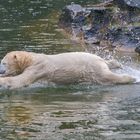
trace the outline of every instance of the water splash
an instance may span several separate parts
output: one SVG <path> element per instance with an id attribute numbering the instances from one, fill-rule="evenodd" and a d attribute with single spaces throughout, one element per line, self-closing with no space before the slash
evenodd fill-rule
<path id="1" fill-rule="evenodd" d="M 122 69 L 117 70 L 116 72 L 121 74 L 124 73 L 129 75 L 135 78 L 136 80 L 135 84 L 136 83 L 140 83 L 140 70 L 135 68 L 131 68 L 133 67 L 123 65 Z"/>

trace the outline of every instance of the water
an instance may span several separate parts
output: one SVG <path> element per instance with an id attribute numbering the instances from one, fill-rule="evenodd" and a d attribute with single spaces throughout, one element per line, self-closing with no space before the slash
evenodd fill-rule
<path id="1" fill-rule="evenodd" d="M 139 138 L 139 131 L 140 127 L 139 120 L 140 111 L 139 107 L 140 103 L 139 90 L 139 85 L 135 85 L 113 86 L 109 86 L 79 87 L 75 86 L 51 88 L 40 88 L 28 89 L 16 91 L 1 91 L 0 98 L 1 96 L 0 102 L 1 106 L 0 117 L 0 135 L 1 139 L 21 139 L 42 140 L 69 139 L 81 140 L 106 139 L 129 139 Z"/>
<path id="2" fill-rule="evenodd" d="M 81 51 L 81 47 L 76 44 L 72 43 L 60 33 L 60 29 L 57 25 L 59 14 L 62 9 L 66 4 L 70 4 L 73 0 L 59 0 L 55 1 L 51 0 L 10 0 L 4 1 L 6 0 L 1 0 L 0 3 L 0 43 L 1 41 L 0 49 L 1 59 L 5 54 L 7 52 L 13 50 L 23 50 L 39 52 L 50 53 L 50 54 L 54 53 L 78 50 L 80 49 Z M 77 0 L 73 2 L 83 4 L 87 4 L 93 0 L 90 0 L 86 2 L 85 2 Z"/>
<path id="3" fill-rule="evenodd" d="M 125 139 L 136 140 L 140 139 L 140 106 L 139 83 L 129 85 L 119 85 L 101 86 L 97 85 L 93 86 L 89 85 L 82 86 L 78 85 L 62 86 L 50 86 L 46 87 L 36 84 L 30 87 L 24 89 L 8 91 L 10 90 L 0 90 L 0 140 L 106 140 L 118 140 Z M 63 34 L 57 24 L 59 15 L 62 7 L 67 4 L 71 3 L 72 1 L 59 0 L 55 1 L 49 0 L 1 0 L 0 5 L 0 59 L 8 52 L 14 50 L 24 50 L 50 54 L 62 52 L 79 51 L 89 51 L 87 48 L 82 46 L 74 41 L 71 41 L 68 36 Z M 127 73 L 136 77 L 138 82 L 140 77 L 139 66 L 139 58 L 135 56 L 134 58 L 130 59 L 121 55 L 118 60 L 124 65 L 123 70 L 117 70 L 118 73 Z M 86 4 L 88 5 L 92 4 L 92 0 L 82 1 L 76 0 L 75 3 Z"/>

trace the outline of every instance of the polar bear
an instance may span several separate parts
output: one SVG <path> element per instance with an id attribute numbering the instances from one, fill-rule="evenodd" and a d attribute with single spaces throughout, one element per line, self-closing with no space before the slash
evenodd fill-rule
<path id="1" fill-rule="evenodd" d="M 120 67 L 119 63 L 113 60 L 114 61 L 107 61 L 96 55 L 88 53 L 82 52 L 76 52 L 64 53 L 53 55 L 48 55 L 30 52 L 22 51 L 13 51 L 9 53 L 1 60 L 0 69 L 0 74 L 2 75 L 0 78 L 0 85 L 4 87 L 13 89 L 22 87 L 27 86 L 39 80 L 47 80 L 48 82 L 52 82 L 58 84 L 72 84 L 89 82 L 95 84 L 93 83 L 100 84 L 124 84 L 133 83 L 136 79 L 128 75 L 117 74 L 112 72 L 110 69 L 113 68 Z"/>

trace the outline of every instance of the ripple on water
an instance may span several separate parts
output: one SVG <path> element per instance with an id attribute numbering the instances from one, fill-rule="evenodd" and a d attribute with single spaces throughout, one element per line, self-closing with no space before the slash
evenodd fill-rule
<path id="1" fill-rule="evenodd" d="M 58 140 L 65 139 L 67 140 L 72 139 L 78 140 L 109 139 L 121 139 L 138 138 L 140 133 L 140 126 L 139 121 L 140 111 L 139 107 L 140 103 L 139 89 L 139 85 L 135 85 L 135 90 L 138 91 L 136 94 L 128 94 L 128 92 L 133 91 L 134 86 L 127 85 L 123 86 L 122 85 L 118 86 L 98 86 L 87 88 L 82 88 L 74 86 L 67 87 L 63 86 L 57 87 L 40 88 L 36 88 L 14 91 L 10 93 L 5 91 L 1 91 L 0 98 L 1 96 L 0 102 L 1 106 L 0 107 L 1 111 L 0 112 L 0 139 L 7 139 L 11 137 L 26 138 L 30 140 L 47 140 L 54 140 L 57 138 Z M 129 87 L 128 89 L 125 87 Z"/>

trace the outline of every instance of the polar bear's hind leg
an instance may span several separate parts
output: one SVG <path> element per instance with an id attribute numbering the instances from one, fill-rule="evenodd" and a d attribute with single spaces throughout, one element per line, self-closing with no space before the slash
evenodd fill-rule
<path id="1" fill-rule="evenodd" d="M 108 71 L 105 75 L 104 73 L 104 77 L 102 82 L 104 83 L 113 84 L 126 84 L 133 83 L 137 80 L 133 77 L 128 75 L 116 74 L 110 71 Z"/>

